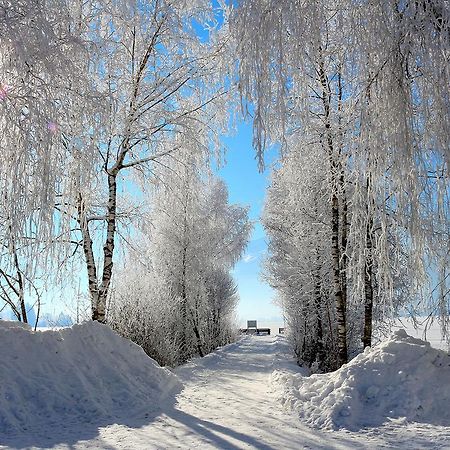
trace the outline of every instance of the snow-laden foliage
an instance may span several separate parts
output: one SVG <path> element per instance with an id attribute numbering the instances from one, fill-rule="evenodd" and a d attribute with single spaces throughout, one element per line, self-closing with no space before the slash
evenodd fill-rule
<path id="1" fill-rule="evenodd" d="M 164 167 L 158 171 L 162 186 L 155 191 L 151 200 L 152 207 L 148 226 L 143 226 L 140 237 L 132 241 L 132 248 L 126 258 L 124 266 L 117 274 L 114 293 L 108 313 L 108 321 L 118 332 L 140 344 L 148 353 L 162 364 L 177 365 L 196 355 L 202 356 L 220 345 L 230 342 L 234 334 L 234 311 L 238 299 L 235 284 L 230 271 L 245 249 L 251 229 L 246 208 L 229 204 L 227 189 L 223 182 L 212 176 L 205 177 L 199 170 L 198 161 L 189 151 L 182 151 L 175 160 L 170 157 L 164 159 Z"/>
<path id="2" fill-rule="evenodd" d="M 254 104 L 254 141 L 261 164 L 266 146 L 272 142 L 281 142 L 284 153 L 301 152 L 302 164 L 317 164 L 318 157 L 327 162 L 322 167 L 323 178 L 327 180 L 327 202 L 322 202 L 329 219 L 327 242 L 331 272 L 330 286 L 334 300 L 339 365 L 347 361 L 348 312 L 355 304 L 364 305 L 364 344 L 369 346 L 375 294 L 379 294 L 389 306 L 402 287 L 399 280 L 406 269 L 411 285 L 425 286 L 438 275 L 438 286 L 431 297 L 431 307 L 441 312 L 444 326 L 448 316 L 447 266 L 449 255 L 449 122 L 449 26 L 447 2 L 438 0 L 403 3 L 379 1 L 358 3 L 351 0 L 301 2 L 261 0 L 244 0 L 236 8 L 232 22 L 238 48 L 241 95 Z M 299 190 L 300 204 L 311 215 L 309 197 Z M 307 285 L 299 284 L 297 290 L 307 292 Z M 312 253 L 315 245 L 307 244 Z"/>
<path id="3" fill-rule="evenodd" d="M 263 217 L 263 224 L 269 237 L 269 255 L 266 261 L 266 279 L 276 290 L 288 324 L 288 337 L 300 362 L 321 370 L 336 368 L 336 351 L 337 347 L 336 320 L 332 295 L 332 268 L 330 251 L 331 229 L 331 203 L 328 193 L 328 184 L 323 175 L 327 170 L 326 156 L 319 150 L 306 153 L 301 151 L 301 142 L 293 138 L 288 144 L 289 151 L 280 168 L 274 170 Z M 353 354 L 359 351 L 361 338 L 364 334 L 365 316 L 365 304 L 358 299 L 367 297 L 365 281 L 370 285 L 372 299 L 370 324 L 389 321 L 399 311 L 400 307 L 411 302 L 417 294 L 411 279 L 407 277 L 408 257 L 407 245 L 403 231 L 390 223 L 385 245 L 392 266 L 394 293 L 388 289 L 382 272 L 378 270 L 384 256 L 371 250 L 370 279 L 364 279 L 367 274 L 356 272 L 365 263 L 354 259 L 368 256 L 367 237 L 363 235 L 362 244 L 350 234 L 350 238 L 346 246 L 345 255 L 348 262 L 348 271 L 345 281 L 348 291 L 359 293 L 348 295 L 347 334 L 349 353 Z M 355 200 L 347 206 L 347 215 L 350 222 L 365 220 L 367 216 L 360 214 Z M 370 242 L 375 241 L 381 234 L 377 215 L 370 215 L 372 223 L 369 235 Z M 302 166 L 302 175 L 298 176 L 298 168 Z M 369 204 L 365 196 L 361 205 Z M 361 289 L 359 277 L 364 278 Z M 346 194 L 352 194 L 352 188 Z"/>
<path id="4" fill-rule="evenodd" d="M 91 190 L 79 194 L 76 213 L 81 231 L 88 274 L 94 320 L 104 321 L 106 301 L 112 274 L 118 215 L 117 195 L 118 183 L 124 171 L 135 169 L 144 181 L 152 175 L 152 163 L 169 154 L 175 154 L 182 148 L 189 148 L 191 152 L 204 154 L 209 152 L 226 123 L 223 107 L 227 92 L 224 84 L 221 55 L 226 47 L 219 35 L 211 29 L 212 34 L 206 43 L 197 33 L 193 23 L 205 24 L 213 18 L 211 5 L 207 1 L 173 3 L 165 1 L 152 2 L 145 7 L 138 1 L 114 4 L 110 9 L 106 4 L 92 30 L 102 45 L 99 54 L 98 78 L 110 94 L 108 119 L 102 123 L 97 142 L 103 162 L 98 168 L 99 188 L 106 191 L 103 198 Z M 92 223 L 99 223 L 105 234 L 102 259 L 96 262 L 93 249 L 94 229 Z"/>
<path id="5" fill-rule="evenodd" d="M 88 74 L 90 69 L 89 46 L 76 22 L 72 8 L 76 2 L 28 0 L 0 3 L 0 147 L 1 151 L 0 180 L 1 232 L 5 244 L 23 245 L 25 239 L 28 246 L 39 235 L 40 242 L 53 236 L 62 225 L 61 221 L 54 222 L 54 206 L 61 202 L 61 196 L 73 191 L 75 182 L 83 184 L 88 181 L 95 158 L 92 145 L 81 122 L 93 113 L 95 92 Z"/>
<path id="6" fill-rule="evenodd" d="M 449 35 L 449 10 L 447 0 L 426 0 L 402 3 L 391 1 L 356 2 L 352 0 L 329 1 L 325 0 L 304 1 L 242 0 L 234 12 L 232 27 L 238 46 L 240 86 L 243 94 L 255 103 L 255 140 L 260 157 L 267 142 L 283 138 L 294 113 L 297 123 L 301 119 L 308 121 L 309 113 L 306 107 L 318 94 L 311 96 L 310 71 L 323 62 L 325 71 L 334 70 L 346 75 L 343 83 L 344 95 L 355 118 L 369 111 L 378 119 L 375 123 L 362 122 L 360 126 L 372 131 L 370 151 L 382 157 L 388 147 L 396 150 L 391 158 L 412 164 L 410 157 L 419 149 L 433 150 L 443 155 L 448 165 L 449 128 L 448 99 L 449 70 L 448 65 Z M 416 132 L 422 130 L 420 143 Z M 336 99 L 336 92 L 332 91 L 331 100 Z M 370 102 L 365 97 L 371 91 Z"/>
<path id="7" fill-rule="evenodd" d="M 327 243 L 330 238 L 330 217 L 327 210 L 323 205 L 329 206 L 326 181 L 322 176 L 327 167 L 322 153 L 303 154 L 292 150 L 286 158 L 283 165 L 273 173 L 263 218 L 263 224 L 269 237 L 268 247 L 269 255 L 265 265 L 267 280 L 277 292 L 286 319 L 289 336 L 295 352 L 300 361 L 309 365 L 317 362 L 321 368 L 334 367 L 336 346 L 335 333 L 335 315 L 330 289 L 332 278 L 330 260 L 330 249 Z M 298 167 L 303 167 L 302 176 L 298 176 Z"/>
<path id="8" fill-rule="evenodd" d="M 91 45 L 79 23 L 85 19 L 76 10 L 79 2 L 66 1 L 19 0 L 0 2 L 0 242 L 0 298 L 7 303 L 18 320 L 27 321 L 25 297 L 29 292 L 34 302 L 39 300 L 43 276 L 52 265 L 61 272 L 61 265 L 73 250 L 69 237 L 71 225 L 68 215 L 56 216 L 56 210 L 65 209 L 68 200 L 74 197 L 80 185 L 88 185 L 97 159 L 91 137 L 94 127 L 85 125 L 91 116 L 101 111 L 101 97 L 91 76 L 93 62 L 90 56 Z"/>

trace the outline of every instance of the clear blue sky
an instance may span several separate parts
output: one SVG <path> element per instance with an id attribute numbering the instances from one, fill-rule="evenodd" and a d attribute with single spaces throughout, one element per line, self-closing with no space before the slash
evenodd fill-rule
<path id="1" fill-rule="evenodd" d="M 252 237 L 244 257 L 237 265 L 234 271 L 234 276 L 238 285 L 240 300 L 237 313 L 241 320 L 254 319 L 264 322 L 281 320 L 281 310 L 272 303 L 276 293 L 261 280 L 261 264 L 267 250 L 266 239 L 263 227 L 259 221 L 264 203 L 266 188 L 269 182 L 269 166 L 263 173 L 259 172 L 254 150 L 252 144 L 252 129 L 251 124 L 241 122 L 235 135 L 223 139 L 228 150 L 226 154 L 226 165 L 218 171 L 218 175 L 224 179 L 228 186 L 231 202 L 250 206 L 250 217 L 255 223 Z M 266 162 L 268 167 L 275 156 L 275 149 L 267 154 Z"/>

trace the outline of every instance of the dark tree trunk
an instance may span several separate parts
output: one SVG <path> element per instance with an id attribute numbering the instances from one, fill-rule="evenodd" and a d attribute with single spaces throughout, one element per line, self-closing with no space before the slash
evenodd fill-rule
<path id="1" fill-rule="evenodd" d="M 373 220 L 369 218 L 366 229 L 366 252 L 364 281 L 365 293 L 364 316 L 364 330 L 362 339 L 364 348 L 371 346 L 373 313 L 373 261 L 372 250 L 373 246 L 372 241 L 372 236 Z"/>
<path id="2" fill-rule="evenodd" d="M 348 263 L 347 248 L 347 240 L 348 218 L 348 209 L 345 185 L 345 180 L 344 171 L 341 166 L 340 184 L 341 198 L 341 206 L 340 235 L 341 247 L 340 251 L 341 255 L 341 278 L 342 294 L 344 303 L 347 304 L 347 267 Z"/>
<path id="3" fill-rule="evenodd" d="M 184 361 L 188 358 L 188 338 L 187 334 L 188 316 L 187 294 L 186 287 L 186 263 L 187 247 L 185 246 L 182 253 L 182 268 L 181 291 L 181 318 L 182 322 L 181 327 L 182 327 L 181 334 L 181 359 Z"/>
<path id="4" fill-rule="evenodd" d="M 107 234 L 105 243 L 103 249 L 104 256 L 103 263 L 102 281 L 99 292 L 97 307 L 98 315 L 96 320 L 103 323 L 106 322 L 106 304 L 109 291 L 109 287 L 111 282 L 113 265 L 113 257 L 115 244 L 116 222 L 117 188 L 117 171 L 108 174 L 108 184 L 109 192 L 107 212 Z"/>
<path id="5" fill-rule="evenodd" d="M 92 320 L 97 320 L 98 316 L 98 311 L 97 307 L 98 301 L 98 286 L 97 271 L 93 251 L 93 245 L 91 235 L 90 237 L 89 224 L 86 215 L 84 201 L 80 192 L 77 201 L 78 221 L 82 236 L 83 251 L 84 253 L 88 278 L 88 286 L 91 299 L 91 310 Z"/>
<path id="6" fill-rule="evenodd" d="M 314 300 L 316 313 L 317 327 L 317 350 L 316 354 L 320 367 L 323 368 L 325 360 L 325 356 L 323 338 L 322 306 L 321 284 L 320 271 L 320 267 L 318 264 L 315 269 L 315 273 L 314 292 Z M 318 260 L 318 254 L 317 257 Z"/>
<path id="7" fill-rule="evenodd" d="M 203 349 L 200 333 L 198 327 L 196 323 L 194 323 L 193 326 L 194 333 L 196 337 L 197 343 L 197 349 L 200 357 L 204 357 L 205 355 Z"/>
<path id="8" fill-rule="evenodd" d="M 333 136 L 331 128 L 331 93 L 328 79 L 325 71 L 323 58 L 321 57 L 318 62 L 318 73 L 322 91 L 322 99 L 325 123 L 324 122 L 325 129 L 323 137 L 323 143 L 326 149 L 328 155 L 330 171 L 331 211 L 331 243 L 333 286 L 333 293 L 336 309 L 338 340 L 337 344 L 338 348 L 338 365 L 340 366 L 348 362 L 347 343 L 346 302 L 342 289 L 341 252 L 341 243 L 339 238 L 340 232 L 339 187 L 340 167 L 336 160 L 337 156 L 333 141 Z"/>
<path id="9" fill-rule="evenodd" d="M 348 359 L 347 348 L 347 334 L 346 311 L 346 305 L 341 286 L 340 248 L 339 237 L 339 208 L 337 195 L 333 194 L 332 203 L 332 252 L 333 274 L 333 283 L 334 297 L 336 305 L 338 339 L 338 364 L 340 366 L 346 363 Z"/>
<path id="10" fill-rule="evenodd" d="M 17 290 L 15 290 L 17 293 L 21 310 L 22 320 L 24 323 L 28 323 L 28 319 L 27 314 L 25 302 L 25 297 L 24 280 L 22 272 L 20 268 L 19 260 L 16 247 L 14 240 L 12 243 L 12 248 L 14 260 L 14 264 L 16 272 Z"/>

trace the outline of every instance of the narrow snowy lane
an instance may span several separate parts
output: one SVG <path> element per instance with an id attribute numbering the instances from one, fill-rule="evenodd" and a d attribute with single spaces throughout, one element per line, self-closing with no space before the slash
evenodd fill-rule
<path id="1" fill-rule="evenodd" d="M 197 360 L 177 370 L 178 374 L 187 387 L 178 395 L 175 406 L 168 409 L 150 424 L 132 432 L 121 426 L 114 426 L 101 430 L 100 437 L 102 444 L 96 442 L 85 443 L 90 446 L 103 445 L 109 448 L 159 448 L 208 449 L 212 448 L 229 449 L 296 449 L 305 448 L 318 449 L 339 448 L 343 449 L 351 447 L 362 448 L 370 448 L 344 436 L 335 437 L 330 433 L 322 433 L 300 425 L 298 419 L 286 413 L 274 399 L 270 391 L 270 376 L 273 370 L 275 360 L 280 357 L 281 343 L 274 337 L 255 336 L 246 338 L 235 344 L 230 345 L 202 359 Z"/>
<path id="2" fill-rule="evenodd" d="M 50 433 L 58 436 L 57 445 L 54 438 L 49 447 L 60 449 L 216 449 L 338 449 L 361 448 L 373 449 L 392 448 L 411 448 L 411 439 L 414 443 L 413 448 L 450 448 L 444 432 L 441 438 L 436 428 L 393 424 L 389 426 L 355 433 L 346 431 L 330 432 L 313 429 L 301 424 L 298 418 L 286 411 L 275 399 L 271 389 L 270 377 L 275 367 L 297 370 L 293 364 L 285 363 L 289 359 L 283 339 L 275 337 L 254 336 L 245 338 L 237 343 L 229 345 L 204 358 L 196 360 L 178 369 L 177 373 L 186 386 L 176 397 L 166 403 L 159 414 L 146 414 L 113 424 L 101 425 L 92 422 L 88 424 L 63 424 L 41 431 L 42 437 L 11 442 L 9 448 L 43 448 Z"/>

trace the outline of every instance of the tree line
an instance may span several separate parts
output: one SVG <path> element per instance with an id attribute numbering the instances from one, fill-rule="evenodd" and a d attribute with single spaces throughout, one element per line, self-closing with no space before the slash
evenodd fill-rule
<path id="1" fill-rule="evenodd" d="M 372 343 L 373 325 L 386 323 L 406 307 L 428 307 L 432 316 L 440 316 L 443 332 L 448 337 L 448 315 L 449 311 L 448 268 L 450 247 L 449 202 L 449 19 L 448 2 L 436 0 L 409 2 L 388 1 L 356 2 L 351 0 L 302 2 L 243 0 L 234 17 L 236 30 L 243 33 L 238 45 L 240 86 L 242 94 L 254 101 L 254 143 L 262 164 L 265 149 L 272 141 L 281 143 L 283 158 L 273 174 L 263 221 L 269 237 L 269 252 L 266 277 L 277 292 L 291 330 L 291 339 L 299 360 L 322 369 L 334 369 L 347 362 L 349 357 Z"/>
<path id="2" fill-rule="evenodd" d="M 270 243 L 264 276 L 276 290 L 289 326 L 291 340 L 299 360 L 322 370 L 336 369 L 363 347 L 372 345 L 373 328 L 388 321 L 406 307 L 426 307 L 441 319 L 444 334 L 448 333 L 449 191 L 449 10 L 446 0 L 356 2 L 352 0 L 327 1 L 241 0 L 232 5 L 200 0 L 185 2 L 165 0 L 120 2 L 64 0 L 19 0 L 0 4 L 0 189 L 0 298 L 19 320 L 27 321 L 26 295 L 38 302 L 46 287 L 72 277 L 78 264 L 85 267 L 92 319 L 107 323 L 144 346 L 147 352 L 166 364 L 179 364 L 195 354 L 202 355 L 232 338 L 236 288 L 229 272 L 244 250 L 251 231 L 246 209 L 229 203 L 225 185 L 212 174 L 211 161 L 223 158 L 221 135 L 231 132 L 238 114 L 253 120 L 256 157 L 263 168 L 265 148 L 279 143 L 281 158 L 274 169 L 263 219 Z"/>

